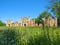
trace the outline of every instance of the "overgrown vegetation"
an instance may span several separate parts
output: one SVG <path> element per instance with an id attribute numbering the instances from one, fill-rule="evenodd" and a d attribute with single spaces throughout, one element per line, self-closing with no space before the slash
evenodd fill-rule
<path id="1" fill-rule="evenodd" d="M 0 27 L 0 45 L 60 45 L 60 27 L 55 28 L 56 27 L 44 27 L 44 31 L 43 28 L 37 27 Z M 55 0 L 57 1 L 53 0 L 52 4 L 50 6 L 52 7 L 50 9 L 54 16 L 56 16 L 58 19 L 58 25 L 60 26 L 60 1 Z M 43 25 L 43 18 L 46 17 L 46 18 L 51 15 L 48 11 L 46 12 L 47 11 L 44 12 L 37 17 L 36 19 L 36 23 L 38 23 L 38 26 L 41 22 Z M 5 26 L 5 25 L 1 20 L 0 22 L 0 26 Z"/>
<path id="2" fill-rule="evenodd" d="M 60 45 L 60 28 L 54 28 L 56 27 L 51 28 L 47 28 L 45 27 L 44 31 L 42 28 L 38 27 L 17 27 L 13 28 L 9 27 L 11 28 L 6 27 L 5 29 L 1 28 L 0 31 L 0 45 Z"/>

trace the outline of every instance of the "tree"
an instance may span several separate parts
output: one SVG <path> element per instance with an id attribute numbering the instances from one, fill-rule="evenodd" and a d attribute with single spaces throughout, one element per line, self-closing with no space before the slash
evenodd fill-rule
<path id="1" fill-rule="evenodd" d="M 36 17 L 35 22 L 39 25 L 41 23 L 41 19 L 37 18 Z"/>
<path id="2" fill-rule="evenodd" d="M 47 11 L 45 11 L 39 15 L 38 18 L 42 20 L 44 17 L 47 18 L 52 15 Z"/>
<path id="3" fill-rule="evenodd" d="M 5 26 L 5 22 L 4 24 L 0 19 L 0 26 Z"/>
<path id="4" fill-rule="evenodd" d="M 54 0 L 49 3 L 51 3 L 49 7 L 49 9 L 54 15 L 55 16 L 57 17 L 58 26 L 60 26 L 60 0 Z"/>
<path id="5" fill-rule="evenodd" d="M 39 15 L 36 19 L 36 22 L 39 26 L 40 22 L 43 26 L 44 28 L 44 17 L 47 18 L 52 15 L 47 11 L 45 11 Z"/>

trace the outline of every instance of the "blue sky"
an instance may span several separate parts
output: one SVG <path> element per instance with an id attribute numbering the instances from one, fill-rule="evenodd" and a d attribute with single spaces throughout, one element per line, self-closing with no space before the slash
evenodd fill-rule
<path id="1" fill-rule="evenodd" d="M 49 3 L 45 0 L 0 0 L 0 20 L 3 20 L 1 21 L 6 22 L 6 20 L 11 19 L 9 20 L 15 21 L 19 21 L 21 17 L 26 17 L 30 16 L 31 18 L 35 18 L 41 13 L 45 10 L 46 10 L 46 5 Z"/>

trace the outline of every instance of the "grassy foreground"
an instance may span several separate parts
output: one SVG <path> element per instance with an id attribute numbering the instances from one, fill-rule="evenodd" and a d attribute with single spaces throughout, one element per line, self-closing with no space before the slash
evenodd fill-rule
<path id="1" fill-rule="evenodd" d="M 51 28 L 46 28 L 43 30 L 42 28 L 38 27 L 0 27 L 0 45 L 60 45 L 60 28 L 53 28 L 55 27 Z"/>

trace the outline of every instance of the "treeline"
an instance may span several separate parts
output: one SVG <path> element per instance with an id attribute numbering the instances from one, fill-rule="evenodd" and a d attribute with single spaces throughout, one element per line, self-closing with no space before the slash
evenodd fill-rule
<path id="1" fill-rule="evenodd" d="M 5 26 L 6 24 L 0 20 L 0 26 Z"/>

